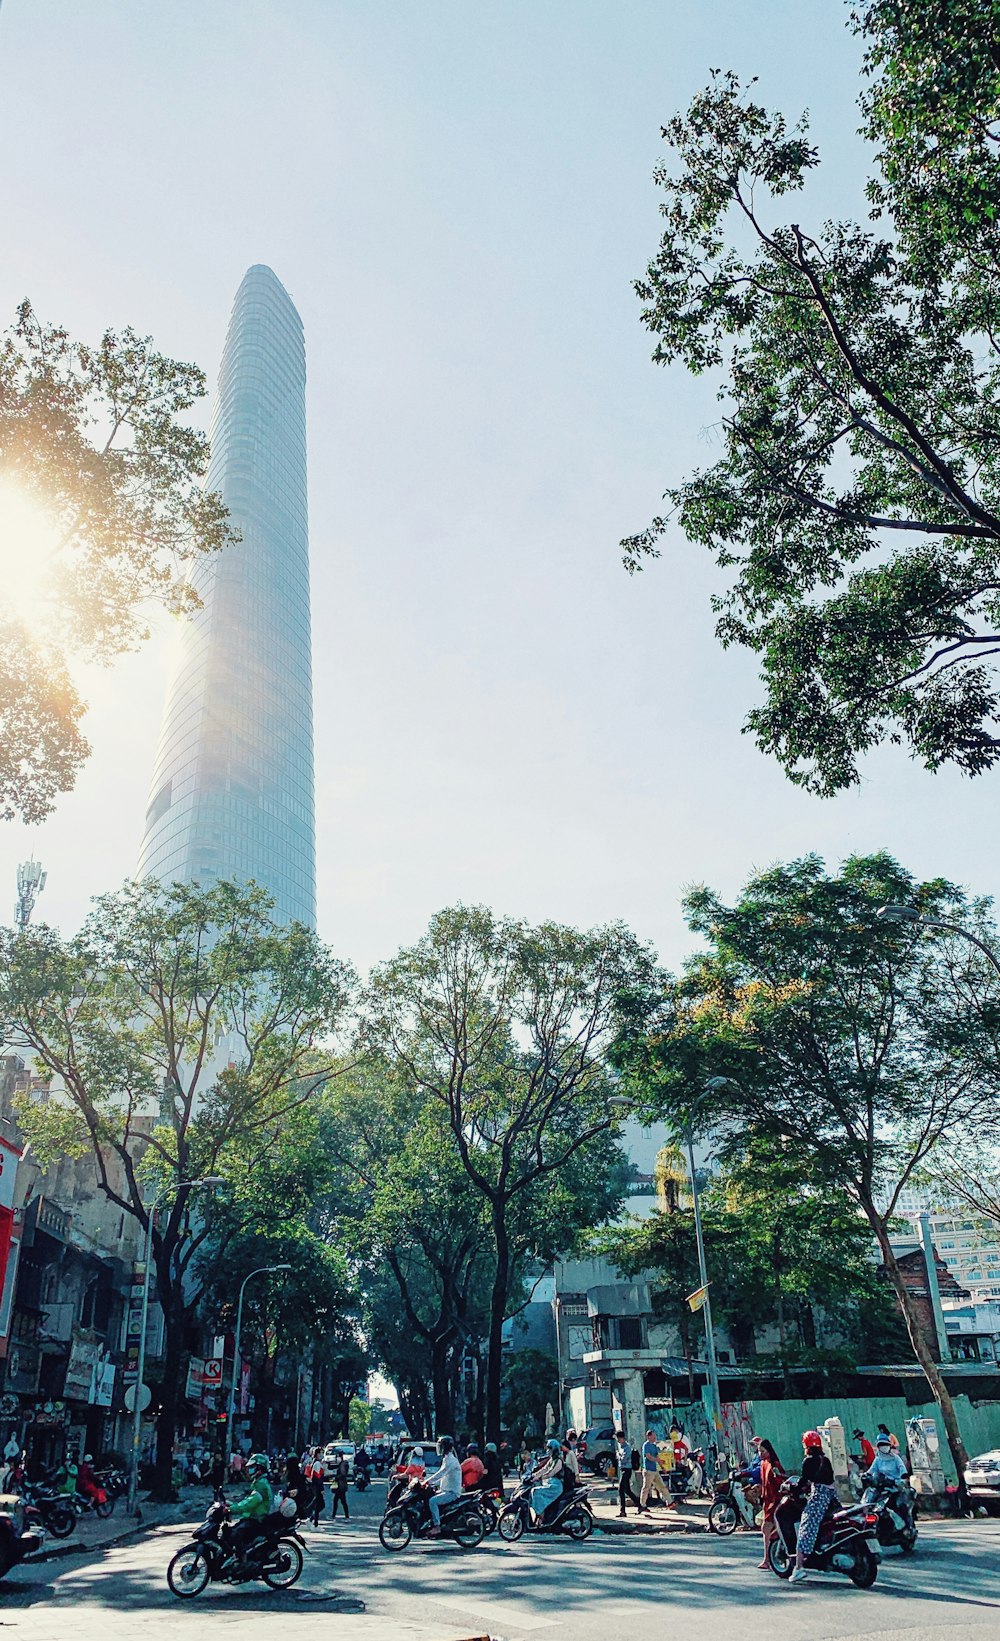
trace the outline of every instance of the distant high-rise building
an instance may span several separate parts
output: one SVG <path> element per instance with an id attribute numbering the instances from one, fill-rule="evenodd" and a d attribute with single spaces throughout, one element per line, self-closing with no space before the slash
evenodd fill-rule
<path id="1" fill-rule="evenodd" d="M 203 605 L 182 627 L 180 656 L 165 710 L 138 873 L 165 881 L 255 880 L 274 895 L 279 920 L 315 923 L 315 841 L 305 407 L 305 357 L 302 321 L 283 286 L 269 268 L 257 264 L 248 270 L 237 293 L 228 329 L 212 425 L 212 455 L 206 485 L 222 494 L 242 543 L 200 562 L 193 577 Z"/>

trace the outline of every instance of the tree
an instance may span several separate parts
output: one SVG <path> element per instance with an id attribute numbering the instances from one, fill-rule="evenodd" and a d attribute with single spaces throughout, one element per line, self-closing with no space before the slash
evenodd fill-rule
<path id="1" fill-rule="evenodd" d="M 502 1377 L 505 1402 L 504 1413 L 507 1427 L 518 1443 L 530 1429 L 536 1434 L 545 1432 L 548 1406 L 556 1413 L 560 1405 L 558 1367 L 557 1360 L 546 1352 L 531 1347 L 510 1352 L 504 1363 Z"/>
<path id="2" fill-rule="evenodd" d="M 767 699 L 747 717 L 747 727 L 794 781 L 825 796 L 858 781 L 859 755 L 884 740 L 906 745 L 930 770 L 951 762 L 972 775 L 992 767 L 1000 754 L 996 657 L 1000 650 L 1000 450 L 995 428 L 1000 375 L 996 314 L 1000 287 L 1000 56 L 993 0 L 963 0 L 930 10 L 915 0 L 861 0 L 853 22 L 867 46 L 862 112 L 876 170 L 867 190 L 875 228 L 835 221 L 813 229 L 772 219 L 820 163 L 803 118 L 793 127 L 749 98 L 734 74 L 719 75 L 662 131 L 671 152 L 656 172 L 666 224 L 657 254 L 638 286 L 645 324 L 657 337 L 654 360 L 722 376 L 721 459 L 669 488 L 665 495 L 687 538 L 711 551 L 731 582 L 714 600 L 719 639 L 760 654 Z M 666 523 L 662 517 L 623 545 L 630 570 L 655 553 Z"/>
<path id="3" fill-rule="evenodd" d="M 482 1331 L 484 1298 L 491 1275 L 488 1226 L 481 1203 L 456 1154 L 441 1104 L 413 1084 L 382 1056 L 371 1055 L 357 1060 L 329 1097 L 325 1127 L 327 1142 L 340 1170 L 336 1207 L 341 1237 L 359 1268 L 369 1300 L 369 1322 L 386 1370 L 417 1404 L 430 1391 L 419 1433 L 449 1434 L 455 1427 L 452 1389 L 456 1355 Z"/>
<path id="4" fill-rule="evenodd" d="M 410 1084 L 441 1105 L 463 1169 L 482 1202 L 490 1227 L 493 1268 L 487 1348 L 485 1420 L 489 1440 L 500 1435 L 502 1332 L 521 1260 L 530 1252 L 543 1259 L 559 1251 L 558 1235 L 571 1239 L 572 1224 L 595 1223 L 595 1198 L 603 1196 L 606 1215 L 622 1191 L 621 1155 L 607 1137 L 615 1119 L 608 1101 L 614 1087 L 606 1055 L 626 1016 L 626 1003 L 647 981 L 653 960 L 628 931 L 618 926 L 585 934 L 549 923 L 536 928 L 494 917 L 487 909 L 458 907 L 437 914 L 421 942 L 374 971 L 367 999 L 367 1037 L 374 1050 L 398 1067 Z M 573 1190 L 570 1163 L 578 1164 Z M 584 1206 L 580 1186 L 592 1197 Z M 581 1206 L 589 1219 L 576 1219 Z"/>
<path id="5" fill-rule="evenodd" d="M 93 1153 L 102 1193 L 146 1230 L 153 1200 L 162 1197 L 165 1217 L 153 1223 L 152 1250 L 157 1296 L 166 1320 L 164 1387 L 157 1437 L 156 1490 L 169 1493 L 183 1326 L 192 1309 L 187 1277 L 211 1233 L 211 1216 L 192 1219 L 191 1207 L 204 1208 L 205 1191 L 192 1200 L 191 1184 L 213 1176 L 232 1177 L 235 1189 L 245 1188 L 248 1165 L 263 1163 L 313 1096 L 339 1071 L 334 1038 L 353 1001 L 353 975 L 303 926 L 280 927 L 271 920 L 272 899 L 256 885 L 158 885 L 149 880 L 100 898 L 77 936 L 65 941 L 44 924 L 0 933 L 0 1014 L 8 1041 L 33 1053 L 37 1066 L 53 1080 L 48 1101 L 23 1100 L 17 1114 L 41 1164 L 53 1156 Z"/>
<path id="6" fill-rule="evenodd" d="M 189 575 L 196 561 L 240 539 L 218 494 L 202 488 L 210 457 L 208 440 L 183 422 L 186 412 L 207 391 L 202 370 L 164 356 L 131 329 L 106 332 L 96 347 L 73 341 L 63 328 L 41 324 L 26 301 L 0 345 L 0 530 L 12 564 L 38 553 L 37 541 L 21 539 L 35 507 L 51 530 L 55 547 L 37 569 L 45 622 L 37 631 L 5 582 L 5 612 L 0 621 L 0 815 L 36 823 L 52 811 L 57 794 L 70 789 L 90 749 L 79 728 L 85 708 L 63 660 L 64 651 L 104 663 L 142 644 L 153 604 L 183 615 L 200 604 Z"/>
<path id="7" fill-rule="evenodd" d="M 978 1113 L 995 1111 L 999 1076 L 991 1032 L 998 1010 L 980 959 L 937 931 L 929 938 L 877 921 L 876 908 L 889 900 L 913 903 L 928 915 L 965 919 L 986 933 L 985 909 L 942 880 L 918 885 L 889 855 L 853 858 L 834 876 L 813 856 L 757 874 L 731 907 L 706 887 L 687 895 L 686 920 L 706 944 L 667 991 L 643 1048 L 627 1057 L 628 1082 L 650 1113 L 683 1122 L 708 1078 L 719 1078 L 702 1108 L 724 1158 L 741 1155 L 751 1143 L 780 1154 L 784 1166 L 804 1179 L 832 1181 L 868 1222 L 903 1315 L 915 1354 L 938 1404 L 960 1479 L 967 1461 L 952 1401 L 897 1262 L 890 1235 L 901 1194 L 942 1143 L 965 1132 Z"/>
<path id="8" fill-rule="evenodd" d="M 355 1395 L 350 1401 L 348 1430 L 349 1438 L 359 1446 L 363 1444 L 371 1426 L 372 1418 L 372 1410 L 368 1402 Z"/>

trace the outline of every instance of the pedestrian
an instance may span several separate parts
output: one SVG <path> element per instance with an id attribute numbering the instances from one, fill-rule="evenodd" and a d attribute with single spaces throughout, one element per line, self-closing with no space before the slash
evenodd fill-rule
<path id="1" fill-rule="evenodd" d="M 860 1467 L 863 1472 L 868 1470 L 874 1461 L 876 1455 L 874 1446 L 867 1438 L 862 1428 L 855 1428 L 853 1434 L 859 1445 L 859 1455 Z M 884 1427 L 879 1426 L 880 1430 Z"/>
<path id="2" fill-rule="evenodd" d="M 341 1451 L 333 1464 L 332 1473 L 333 1495 L 331 1513 L 331 1520 L 336 1519 L 338 1504 L 342 1510 L 345 1519 L 349 1519 L 348 1501 L 349 1465 L 345 1454 Z"/>
<path id="3" fill-rule="evenodd" d="M 325 1467 L 319 1446 L 315 1446 L 312 1451 L 310 1470 L 312 1486 L 311 1505 L 311 1517 L 314 1528 L 318 1528 L 319 1520 L 325 1505 L 324 1489 L 325 1475 Z"/>
<path id="4" fill-rule="evenodd" d="M 805 1431 L 802 1438 L 804 1457 L 800 1472 L 800 1488 L 809 1487 L 809 1493 L 799 1525 L 796 1549 L 796 1563 L 790 1582 L 802 1582 L 808 1577 L 804 1563 L 814 1547 L 821 1523 L 828 1512 L 838 1502 L 831 1461 L 823 1450 L 822 1439 L 816 1430 Z"/>
<path id="5" fill-rule="evenodd" d="M 651 1429 L 646 1431 L 646 1435 L 642 1450 L 643 1474 L 640 1498 L 640 1504 L 647 1508 L 651 1494 L 655 1491 L 668 1507 L 673 1505 L 668 1486 L 661 1474 L 658 1462 L 660 1450 L 654 1433 Z"/>
<path id="6" fill-rule="evenodd" d="M 898 1454 L 900 1451 L 900 1445 L 897 1436 L 888 1429 L 887 1425 L 883 1423 L 879 1423 L 877 1427 L 878 1432 L 884 1434 L 888 1439 L 892 1450 Z"/>
<path id="7" fill-rule="evenodd" d="M 294 1502 L 297 1516 L 304 1514 L 307 1501 L 310 1496 L 310 1484 L 306 1481 L 298 1457 L 294 1453 L 288 1455 L 285 1463 L 282 1489 L 284 1496 Z"/>
<path id="8" fill-rule="evenodd" d="M 632 1449 L 624 1432 L 619 1432 L 615 1439 L 615 1455 L 618 1474 L 619 1517 L 626 1517 L 626 1499 L 631 1500 L 639 1514 L 648 1513 L 644 1508 L 639 1498 L 632 1489 L 631 1481 L 632 1473 Z"/>
<path id="9" fill-rule="evenodd" d="M 786 1476 L 773 1446 L 768 1439 L 758 1439 L 756 1443 L 760 1460 L 760 1501 L 763 1511 L 761 1528 L 762 1536 L 762 1561 L 758 1565 L 761 1570 L 769 1570 L 768 1549 L 777 1531 L 775 1513 L 779 1501 L 781 1485 Z"/>

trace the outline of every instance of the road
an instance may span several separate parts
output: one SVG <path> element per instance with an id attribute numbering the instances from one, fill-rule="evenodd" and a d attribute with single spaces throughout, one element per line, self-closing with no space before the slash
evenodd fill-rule
<path id="1" fill-rule="evenodd" d="M 756 1569 L 760 1539 L 745 1534 L 726 1540 L 687 1534 L 649 1538 L 596 1536 L 582 1546 L 545 1538 L 509 1547 L 492 1538 L 478 1551 L 464 1554 L 448 1544 L 421 1544 L 393 1557 L 382 1551 L 376 1536 L 384 1485 L 377 1483 L 363 1501 L 352 1493 L 353 1520 L 305 1530 L 310 1549 L 300 1589 L 283 1594 L 263 1589 L 212 1588 L 192 1605 L 178 1603 L 167 1591 L 163 1570 L 184 1536 L 179 1528 L 162 1529 L 104 1552 L 20 1567 L 0 1587 L 0 1626 L 11 1641 L 227 1641 L 239 1631 L 240 1641 L 395 1641 L 454 1641 L 488 1636 L 520 1641 L 623 1641 L 680 1632 L 707 1641 L 991 1641 L 1000 1641 L 1000 1521 L 925 1525 L 915 1557 L 885 1561 L 873 1591 L 859 1592 L 842 1579 L 815 1579 L 795 1589 Z"/>

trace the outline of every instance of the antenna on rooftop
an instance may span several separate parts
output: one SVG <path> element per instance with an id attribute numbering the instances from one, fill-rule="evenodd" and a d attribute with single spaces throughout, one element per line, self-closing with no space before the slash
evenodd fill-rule
<path id="1" fill-rule="evenodd" d="M 28 862 L 20 864 L 17 869 L 18 898 L 15 913 L 15 920 L 18 930 L 22 932 L 26 929 L 34 908 L 37 896 L 45 887 L 47 876 L 40 863 L 31 858 Z"/>

